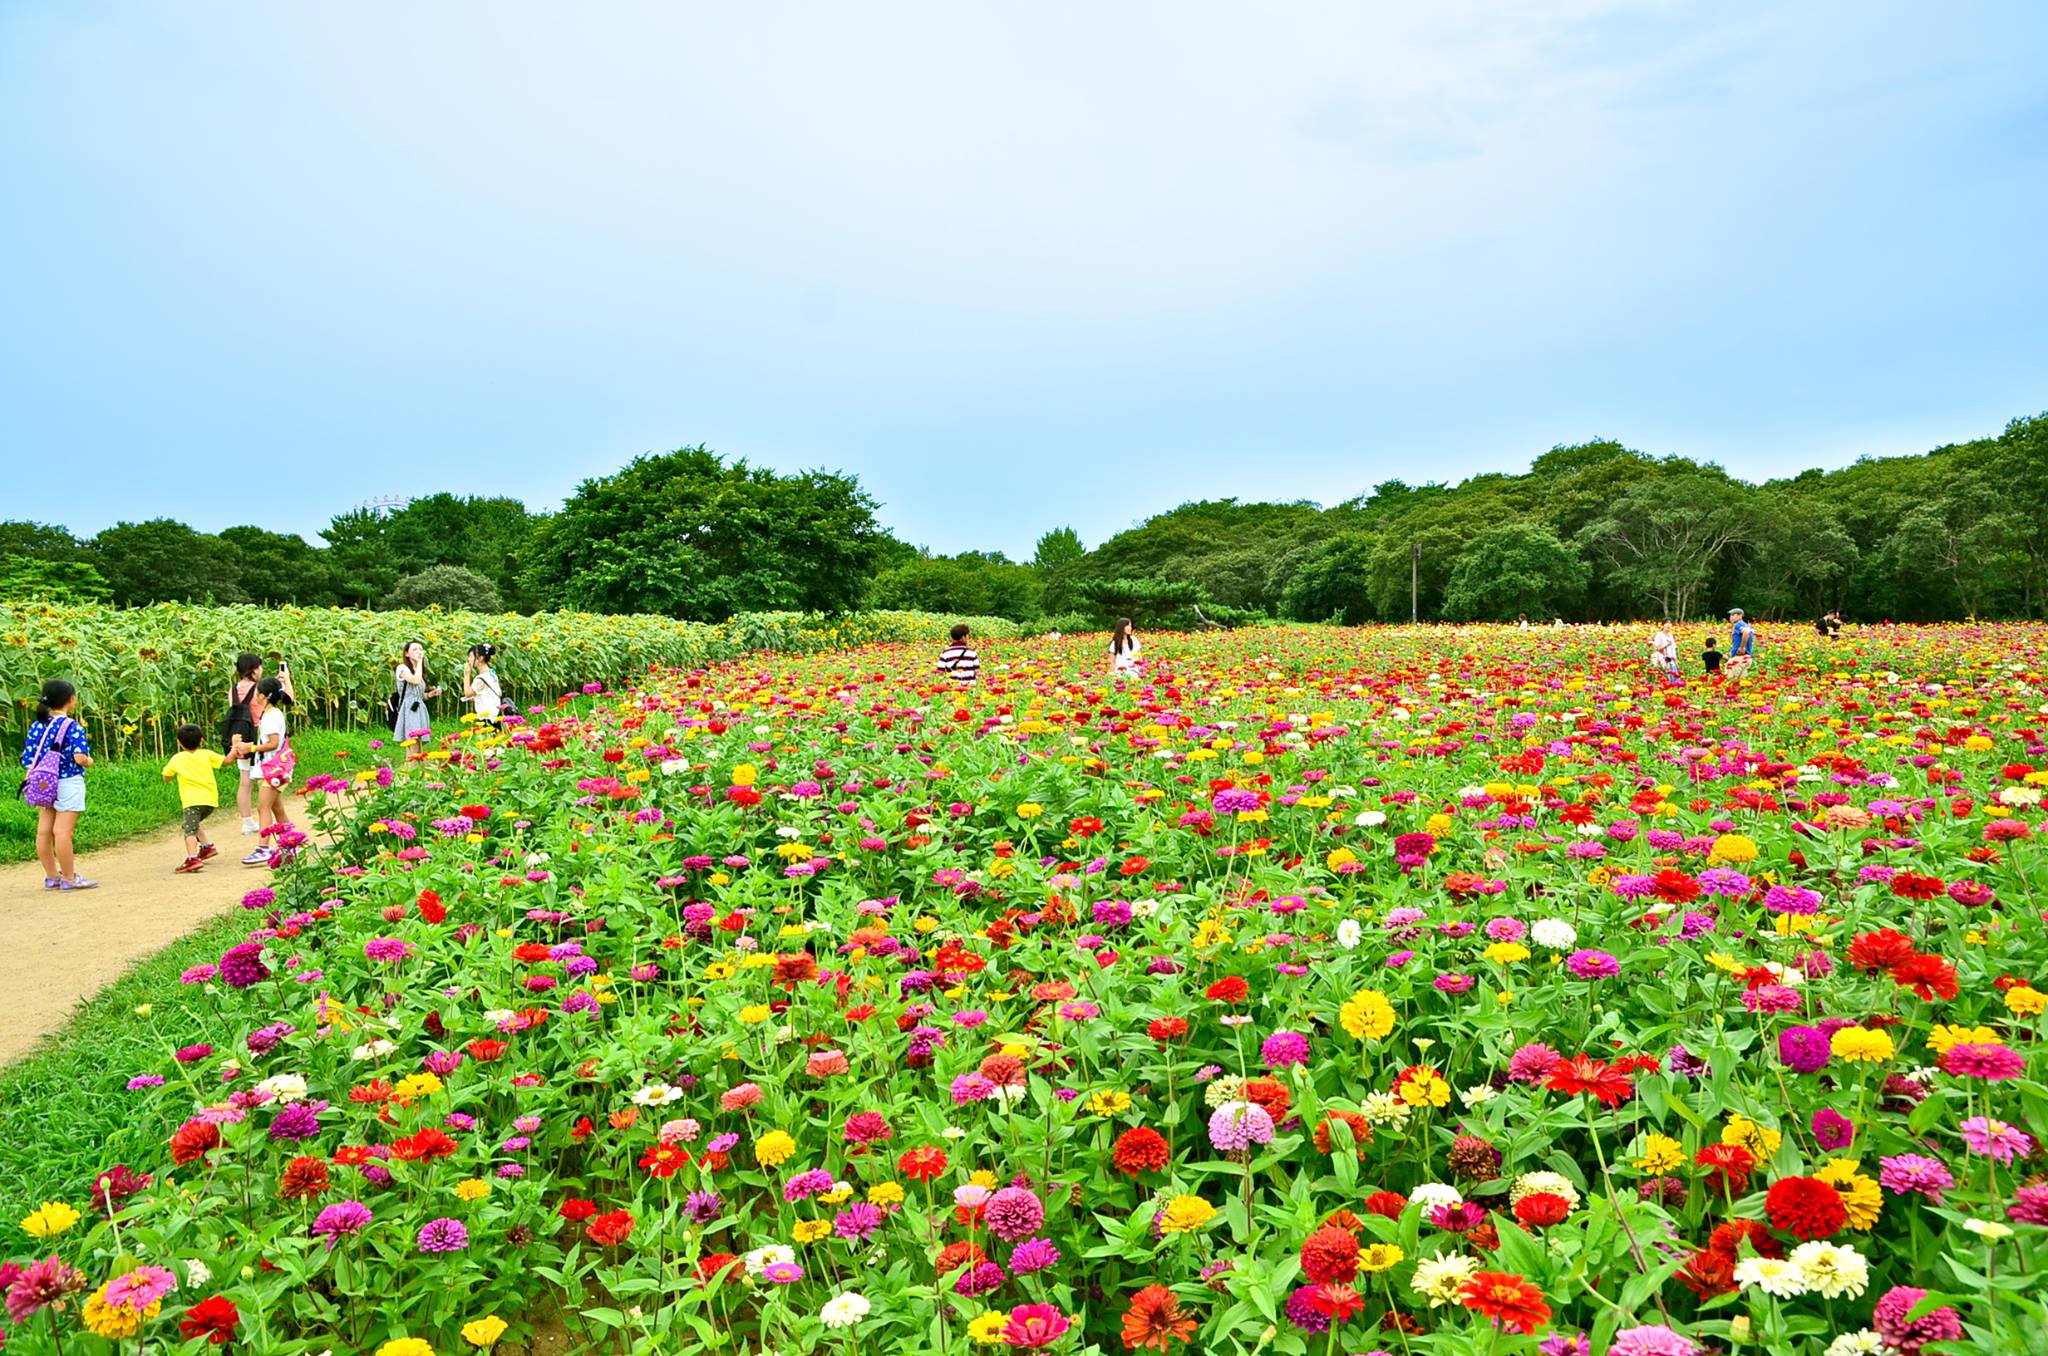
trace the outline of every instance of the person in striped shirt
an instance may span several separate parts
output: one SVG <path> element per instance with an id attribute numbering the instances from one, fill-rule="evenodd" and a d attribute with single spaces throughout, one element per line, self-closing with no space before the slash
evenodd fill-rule
<path id="1" fill-rule="evenodd" d="M 955 624 L 950 633 L 951 643 L 942 651 L 935 665 L 935 670 L 948 673 L 958 682 L 968 685 L 977 681 L 980 662 L 979 654 L 967 643 L 971 628 L 965 623 Z"/>

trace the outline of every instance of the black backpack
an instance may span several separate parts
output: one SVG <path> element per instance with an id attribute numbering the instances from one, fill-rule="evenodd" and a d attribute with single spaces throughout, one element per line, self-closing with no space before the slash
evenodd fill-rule
<path id="1" fill-rule="evenodd" d="M 233 700 L 234 684 L 230 688 L 231 705 L 221 724 L 221 748 L 224 755 L 232 748 L 234 737 L 238 734 L 242 735 L 247 743 L 255 743 L 258 732 L 254 721 L 250 714 L 250 705 L 257 686 L 252 682 L 246 695 L 239 701 Z"/>
<path id="2" fill-rule="evenodd" d="M 384 724 L 394 727 L 401 707 L 403 692 L 403 685 L 395 683 L 393 691 L 388 695 L 384 704 Z"/>

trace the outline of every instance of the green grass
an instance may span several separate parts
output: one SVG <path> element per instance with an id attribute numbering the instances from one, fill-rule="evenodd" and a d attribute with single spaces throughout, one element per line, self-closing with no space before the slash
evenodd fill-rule
<path id="1" fill-rule="evenodd" d="M 131 1110 L 136 1096 L 125 1088 L 131 1076 L 173 1068 L 163 1031 L 177 1031 L 180 1045 L 205 1040 L 228 1050 L 239 1037 L 198 991 L 178 984 L 179 973 L 197 963 L 213 960 L 245 936 L 251 920 L 238 914 L 223 918 L 146 959 L 90 1001 L 37 1051 L 0 1070 L 0 1220 L 14 1221 L 45 1199 L 65 1200 L 83 1209 L 86 1191 L 97 1172 L 122 1161 L 142 1170 L 160 1161 L 172 1126 L 136 1117 Z M 148 1015 L 136 1010 L 154 1004 Z"/>
<path id="2" fill-rule="evenodd" d="M 182 811 L 175 783 L 161 780 L 162 760 L 152 758 L 97 762 L 87 773 L 88 807 L 78 822 L 74 846 L 82 869 L 91 874 L 83 862 L 92 852 L 137 835 L 178 824 Z M 371 765 L 370 741 L 382 732 L 364 731 L 346 732 L 314 728 L 292 736 L 300 778 L 316 772 Z M 0 863 L 34 861 L 36 812 L 14 795 L 0 797 Z M 235 773 L 224 767 L 218 776 L 221 808 L 212 818 L 212 833 L 233 833 L 235 816 Z M 350 755 L 346 760 L 334 756 L 343 750 Z"/>

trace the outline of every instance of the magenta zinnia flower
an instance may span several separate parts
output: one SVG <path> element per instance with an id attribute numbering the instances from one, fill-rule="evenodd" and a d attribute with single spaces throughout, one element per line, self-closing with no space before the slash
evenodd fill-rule
<path id="1" fill-rule="evenodd" d="M 1002 1340 L 1008 1345 L 1030 1349 L 1043 1348 L 1057 1341 L 1071 1327 L 1071 1321 L 1055 1306 L 1047 1304 L 1026 1304 L 1013 1308 L 1008 1322 L 1001 1332 Z"/>
<path id="2" fill-rule="evenodd" d="M 1040 1238 L 1033 1238 L 1019 1245 L 1013 1252 L 1010 1259 L 1011 1270 L 1018 1275 L 1030 1274 L 1042 1271 L 1056 1264 L 1060 1257 L 1059 1251 L 1050 1241 Z"/>
<path id="3" fill-rule="evenodd" d="M 2019 1077 L 2024 1072 L 2026 1060 L 2021 1054 L 2000 1043 L 1960 1044 L 1951 1047 L 1940 1056 L 1940 1065 L 1945 1072 L 1958 1076 L 1997 1081 Z"/>
<path id="4" fill-rule="evenodd" d="M 47 1259 L 31 1263 L 16 1276 L 6 1292 L 5 1309 L 12 1324 L 22 1324 L 42 1309 L 86 1288 L 86 1277 L 53 1254 Z"/>
<path id="5" fill-rule="evenodd" d="M 344 1200 L 321 1210 L 311 1226 L 311 1234 L 316 1237 L 325 1237 L 330 1251 L 341 1238 L 357 1234 L 373 1220 L 371 1209 L 359 1201 Z"/>
<path id="6" fill-rule="evenodd" d="M 418 1235 L 417 1244 L 419 1251 L 426 1253 L 440 1253 L 460 1251 L 468 1245 L 469 1237 L 465 1226 L 459 1220 L 445 1217 L 432 1220 L 423 1225 Z"/>
<path id="7" fill-rule="evenodd" d="M 1908 1320 L 1908 1314 L 1928 1295 L 1926 1290 L 1908 1286 L 1894 1286 L 1874 1306 L 1872 1324 L 1890 1347 L 1907 1356 L 1917 1356 L 1928 1343 L 1955 1341 L 1963 1336 L 1962 1322 L 1955 1309 L 1944 1305 L 1916 1319 Z"/>

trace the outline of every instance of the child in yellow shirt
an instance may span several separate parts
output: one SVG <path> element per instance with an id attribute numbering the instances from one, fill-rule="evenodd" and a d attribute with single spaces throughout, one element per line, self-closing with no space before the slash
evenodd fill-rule
<path id="1" fill-rule="evenodd" d="M 247 752 L 238 733 L 228 754 L 202 748 L 204 733 L 200 725 L 189 723 L 180 726 L 175 734 L 181 750 L 162 767 L 162 779 L 177 782 L 183 813 L 183 827 L 187 856 L 175 873 L 198 872 L 218 852 L 204 833 L 203 822 L 220 804 L 216 772 L 227 762 Z"/>

